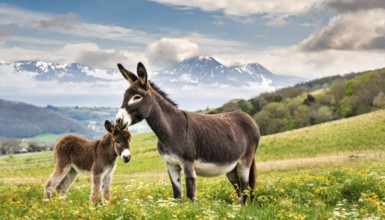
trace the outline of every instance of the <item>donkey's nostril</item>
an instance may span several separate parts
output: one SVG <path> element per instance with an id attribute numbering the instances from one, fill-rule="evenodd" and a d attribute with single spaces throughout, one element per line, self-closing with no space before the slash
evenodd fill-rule
<path id="1" fill-rule="evenodd" d="M 129 155 L 127 156 L 123 156 L 123 161 L 126 163 L 130 161 L 131 156 Z"/>

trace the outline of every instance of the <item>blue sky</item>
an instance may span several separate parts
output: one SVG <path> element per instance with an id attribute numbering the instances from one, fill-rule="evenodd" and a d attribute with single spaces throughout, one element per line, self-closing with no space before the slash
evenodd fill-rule
<path id="1" fill-rule="evenodd" d="M 241 0 L 237 1 L 225 0 L 198 0 L 194 1 L 176 0 L 116 0 L 112 1 L 100 0 L 75 1 L 31 0 L 0 0 L 0 59 L 8 61 L 25 60 L 39 60 L 63 63 L 76 62 L 95 67 L 105 67 L 114 68 L 119 61 L 134 69 L 138 61 L 144 62 L 151 72 L 174 64 L 189 57 L 199 55 L 211 55 L 226 65 L 244 64 L 258 62 L 277 74 L 304 76 L 312 78 L 378 68 L 385 66 L 385 1 L 381 0 L 257 0 Z"/>

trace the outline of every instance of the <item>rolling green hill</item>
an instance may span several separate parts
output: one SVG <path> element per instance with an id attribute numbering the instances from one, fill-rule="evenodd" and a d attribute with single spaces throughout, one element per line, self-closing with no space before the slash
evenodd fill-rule
<path id="1" fill-rule="evenodd" d="M 385 153 L 385 109 L 374 112 L 346 119 L 325 123 L 304 128 L 272 135 L 262 136 L 256 158 L 258 162 L 327 156 L 342 154 Z M 125 174 L 138 175 L 155 174 L 159 173 L 166 175 L 165 170 L 166 168 L 156 148 L 157 137 L 152 133 L 148 133 L 134 134 L 131 142 L 132 159 L 129 164 L 124 164 L 120 161 L 115 173 L 116 176 L 120 176 L 124 179 Z M 46 178 L 53 169 L 53 151 L 34 154 L 27 157 L 19 156 L 13 160 L 9 160 L 5 157 L 0 158 L 0 168 L 2 171 L 0 175 L 0 180 L 4 178 L 15 177 L 29 175 L 35 177 Z M 22 167 L 16 170 L 14 169 L 18 164 Z"/>
<path id="2" fill-rule="evenodd" d="M 262 134 L 272 134 L 304 127 L 358 115 L 385 108 L 385 68 L 382 69 L 348 74 L 341 76 L 333 76 L 314 80 L 291 87 L 280 89 L 274 92 L 264 93 L 254 98 L 247 100 L 238 99 L 229 101 L 220 108 L 204 111 L 208 113 L 214 113 L 227 112 L 237 110 L 241 110 L 251 115 L 258 123 Z"/>
<path id="3" fill-rule="evenodd" d="M 39 107 L 19 102 L 13 102 L 0 99 L 0 137 L 27 138 L 46 133 L 58 134 L 71 132 L 72 133 L 77 133 L 90 138 L 94 137 L 94 132 L 90 129 L 79 122 L 64 115 Z"/>
<path id="4" fill-rule="evenodd" d="M 257 157 L 259 161 L 276 160 L 304 157 L 311 157 L 349 153 L 359 154 L 367 152 L 385 152 L 385 110 L 380 110 L 373 112 L 353 117 L 325 123 L 272 135 L 263 136 L 261 142 L 260 146 L 257 152 Z"/>
<path id="5" fill-rule="evenodd" d="M 168 178 L 165 165 L 156 149 L 156 136 L 152 133 L 134 134 L 132 140 L 132 160 L 126 164 L 119 160 L 113 179 L 111 204 L 100 205 L 95 209 L 89 209 L 90 177 L 81 175 L 70 189 L 66 203 L 56 197 L 49 203 L 43 203 L 43 185 L 54 168 L 53 151 L 47 151 L 38 153 L 0 157 L 0 207 L 5 218 L 36 219 L 78 219 L 89 218 L 102 219 L 133 218 L 166 219 L 170 217 L 182 219 L 204 218 L 237 219 L 353 219 L 382 219 L 385 215 L 385 206 L 382 201 L 385 195 L 384 180 L 385 171 L 384 157 L 341 162 L 331 161 L 327 164 L 319 164 L 279 169 L 262 169 L 259 165 L 265 161 L 276 162 L 284 162 L 288 159 L 293 159 L 340 154 L 379 153 L 385 151 L 385 109 L 346 119 L 325 123 L 304 128 L 262 137 L 260 147 L 257 152 L 258 181 L 255 192 L 257 200 L 241 208 L 232 186 L 225 177 L 197 179 L 197 200 L 192 202 L 185 198 L 181 201 L 172 199 L 172 188 Z M 184 183 L 183 190 L 185 196 Z"/>

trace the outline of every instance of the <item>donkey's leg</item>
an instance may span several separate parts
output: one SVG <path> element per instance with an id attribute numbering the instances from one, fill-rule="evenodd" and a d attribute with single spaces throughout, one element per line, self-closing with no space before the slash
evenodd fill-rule
<path id="1" fill-rule="evenodd" d="M 241 196 L 241 192 L 239 186 L 240 188 L 239 178 L 237 172 L 237 168 L 234 168 L 234 169 L 227 173 L 226 175 L 228 179 L 231 183 L 236 191 L 239 198 Z"/>
<path id="2" fill-rule="evenodd" d="M 245 204 L 246 201 L 249 193 L 245 192 L 248 188 L 249 184 L 249 174 L 250 168 L 245 161 L 241 161 L 237 164 L 236 168 L 237 170 L 237 174 L 239 178 L 239 188 L 241 196 L 240 195 L 240 200 L 241 204 Z"/>
<path id="3" fill-rule="evenodd" d="M 254 190 L 256 186 L 257 172 L 255 160 L 255 158 L 253 158 L 252 163 L 250 168 L 249 179 L 250 194 L 250 198 L 252 202 L 255 198 Z"/>
<path id="4" fill-rule="evenodd" d="M 183 168 L 186 182 L 187 194 L 188 198 L 192 199 L 193 200 L 195 199 L 196 185 L 196 175 L 193 162 L 185 161 L 183 164 Z"/>
<path id="5" fill-rule="evenodd" d="M 66 200 L 67 193 L 70 187 L 75 179 L 77 175 L 77 173 L 75 169 L 71 168 L 67 174 L 60 183 L 57 187 L 56 189 L 59 194 L 61 194 L 62 199 L 65 200 Z"/>
<path id="6" fill-rule="evenodd" d="M 167 163 L 167 168 L 169 177 L 171 181 L 174 195 L 174 198 L 182 199 L 182 192 L 180 174 L 181 169 L 178 165 L 174 165 Z"/>
<path id="7" fill-rule="evenodd" d="M 57 166 L 55 167 L 55 171 L 53 172 L 45 186 L 44 195 L 45 195 L 44 197 L 45 201 L 49 201 L 52 196 L 52 195 L 56 188 L 67 174 L 71 168 L 68 164 L 66 167 Z"/>

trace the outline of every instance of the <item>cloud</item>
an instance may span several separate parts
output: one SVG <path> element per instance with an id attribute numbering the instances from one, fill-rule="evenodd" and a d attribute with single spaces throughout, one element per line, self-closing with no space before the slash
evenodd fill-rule
<path id="1" fill-rule="evenodd" d="M 9 36 L 9 32 L 7 30 L 1 29 L 0 30 L 0 45 L 4 43 Z"/>
<path id="2" fill-rule="evenodd" d="M 94 67 L 103 68 L 115 68 L 117 63 L 123 63 L 130 66 L 136 66 L 137 62 L 140 61 L 146 63 L 147 61 L 143 55 L 139 54 L 131 53 L 124 50 L 114 49 L 101 49 L 98 45 L 91 43 L 82 43 L 78 44 L 68 44 L 56 52 L 64 59 L 69 57 L 71 60 L 68 59 L 64 62 L 77 62 L 86 65 Z"/>
<path id="3" fill-rule="evenodd" d="M 76 36 L 89 37 L 127 42 L 138 44 L 147 44 L 154 40 L 151 36 L 145 32 L 114 25 L 104 25 L 82 22 L 79 16 L 73 13 L 70 13 L 66 15 L 60 15 L 46 19 L 36 21 L 35 28 L 52 31 L 63 34 Z"/>
<path id="4" fill-rule="evenodd" d="M 30 11 L 17 8 L 9 6 L 5 4 L 0 4 L 0 13 L 1 17 L 0 22 L 1 25 L 7 25 L 20 26 L 22 27 L 31 25 L 31 22 L 38 20 L 48 19 L 50 15 L 43 13 Z"/>
<path id="5" fill-rule="evenodd" d="M 83 22 L 78 14 L 72 13 L 61 15 L 54 15 L 45 13 L 30 11 L 4 5 L 0 5 L 0 13 L 1 17 L 0 21 L 0 25 L 11 26 L 24 30 L 28 30 L 49 31 L 66 35 L 85 37 L 90 37 L 98 39 L 103 39 L 126 42 L 135 44 L 146 45 L 156 39 L 152 35 L 142 31 L 132 29 L 114 25 L 105 25 Z"/>
<path id="6" fill-rule="evenodd" d="M 268 21 L 266 23 L 267 26 L 275 27 L 279 27 L 283 26 L 287 24 L 287 21 L 284 19 L 287 17 L 283 16 L 276 16 L 278 17 L 274 17 L 270 19 L 268 19 Z"/>
<path id="7" fill-rule="evenodd" d="M 318 51 L 331 49 L 342 50 L 364 50 L 385 49 L 385 45 L 379 44 L 384 41 L 385 33 L 385 9 L 374 9 L 376 10 L 361 11 L 339 15 L 331 19 L 328 25 L 314 32 L 306 39 L 301 44 L 301 49 L 304 51 Z"/>
<path id="8" fill-rule="evenodd" d="M 136 67 L 137 62 L 141 61 L 145 63 L 148 61 L 143 54 L 130 52 L 118 49 L 102 49 L 97 44 L 91 43 L 80 43 L 76 44 L 67 44 L 55 50 L 35 49 L 27 49 L 18 47 L 6 48 L 0 48 L 0 54 L 5 54 L 0 58 L 8 61 L 29 60 L 41 60 L 49 62 L 66 63 L 72 63 L 74 62 L 79 63 L 93 67 L 102 68 L 115 68 L 117 63 L 123 63 L 126 65 Z"/>
<path id="9" fill-rule="evenodd" d="M 242 16 L 256 14 L 262 14 L 266 13 L 271 14 L 287 14 L 292 15 L 301 14 L 306 12 L 313 6 L 321 0 L 275 0 L 277 1 L 265 0 L 256 1 L 242 0 L 237 1 L 229 0 L 216 0 L 218 1 L 206 0 L 189 1 L 179 0 L 152 0 L 154 1 L 163 4 L 180 7 L 189 8 L 198 8 L 204 11 L 222 11 L 228 15 Z"/>
<path id="10" fill-rule="evenodd" d="M 152 43 L 147 47 L 146 52 L 146 56 L 151 64 L 151 65 L 160 67 L 164 67 L 169 66 L 188 58 L 195 56 L 199 54 L 199 47 L 197 44 L 187 40 L 175 38 L 162 38 L 157 41 Z"/>
<path id="11" fill-rule="evenodd" d="M 327 7 L 335 10 L 339 12 L 354 12 L 358 11 L 365 10 L 380 8 L 385 9 L 385 1 L 383 0 L 328 0 L 323 3 L 323 5 Z"/>
<path id="12" fill-rule="evenodd" d="M 360 51 L 334 50 L 325 50 L 312 53 L 302 51 L 298 45 L 293 46 L 272 48 L 268 48 L 261 50 L 252 52 L 248 51 L 240 51 L 229 54 L 215 54 L 214 57 L 222 63 L 228 66 L 258 62 L 275 74 L 298 76 L 309 78 L 319 78 L 332 75 L 340 74 L 344 74 L 352 72 L 364 71 L 384 67 L 385 54 L 381 51 L 377 50 Z"/>
<path id="13" fill-rule="evenodd" d="M 133 54 L 120 50 L 113 49 L 111 50 L 88 51 L 86 51 L 82 52 L 77 58 L 78 62 L 91 66 L 103 68 L 115 68 L 117 63 L 123 63 L 134 68 L 139 61 L 145 63 L 148 61 L 143 56 L 135 54 Z"/>
<path id="14" fill-rule="evenodd" d="M 302 15 L 307 14 L 323 1 L 321 0 L 264 0 L 253 1 L 247 0 L 240 0 L 236 1 L 232 0 L 218 0 L 214 1 L 210 0 L 198 0 L 194 1 L 176 0 L 152 0 L 155 2 L 176 7 L 185 10 L 185 9 L 196 8 L 210 12 L 221 11 L 230 18 L 235 21 L 246 24 L 254 23 L 257 20 L 252 15 L 260 15 L 264 16 L 263 21 L 265 21 L 267 26 L 282 26 L 286 24 L 286 19 L 291 16 Z M 214 22 L 218 22 L 217 18 Z M 264 15 L 270 15 L 267 17 Z"/>
<path id="15" fill-rule="evenodd" d="M 48 30 L 52 29 L 55 30 L 60 29 L 64 29 L 69 30 L 67 29 L 72 29 L 77 26 L 81 24 L 81 22 L 79 16 L 73 13 L 70 13 L 66 15 L 61 15 L 48 19 L 44 20 L 40 20 L 38 23 L 40 24 L 38 26 L 44 29 L 48 29 Z"/>

